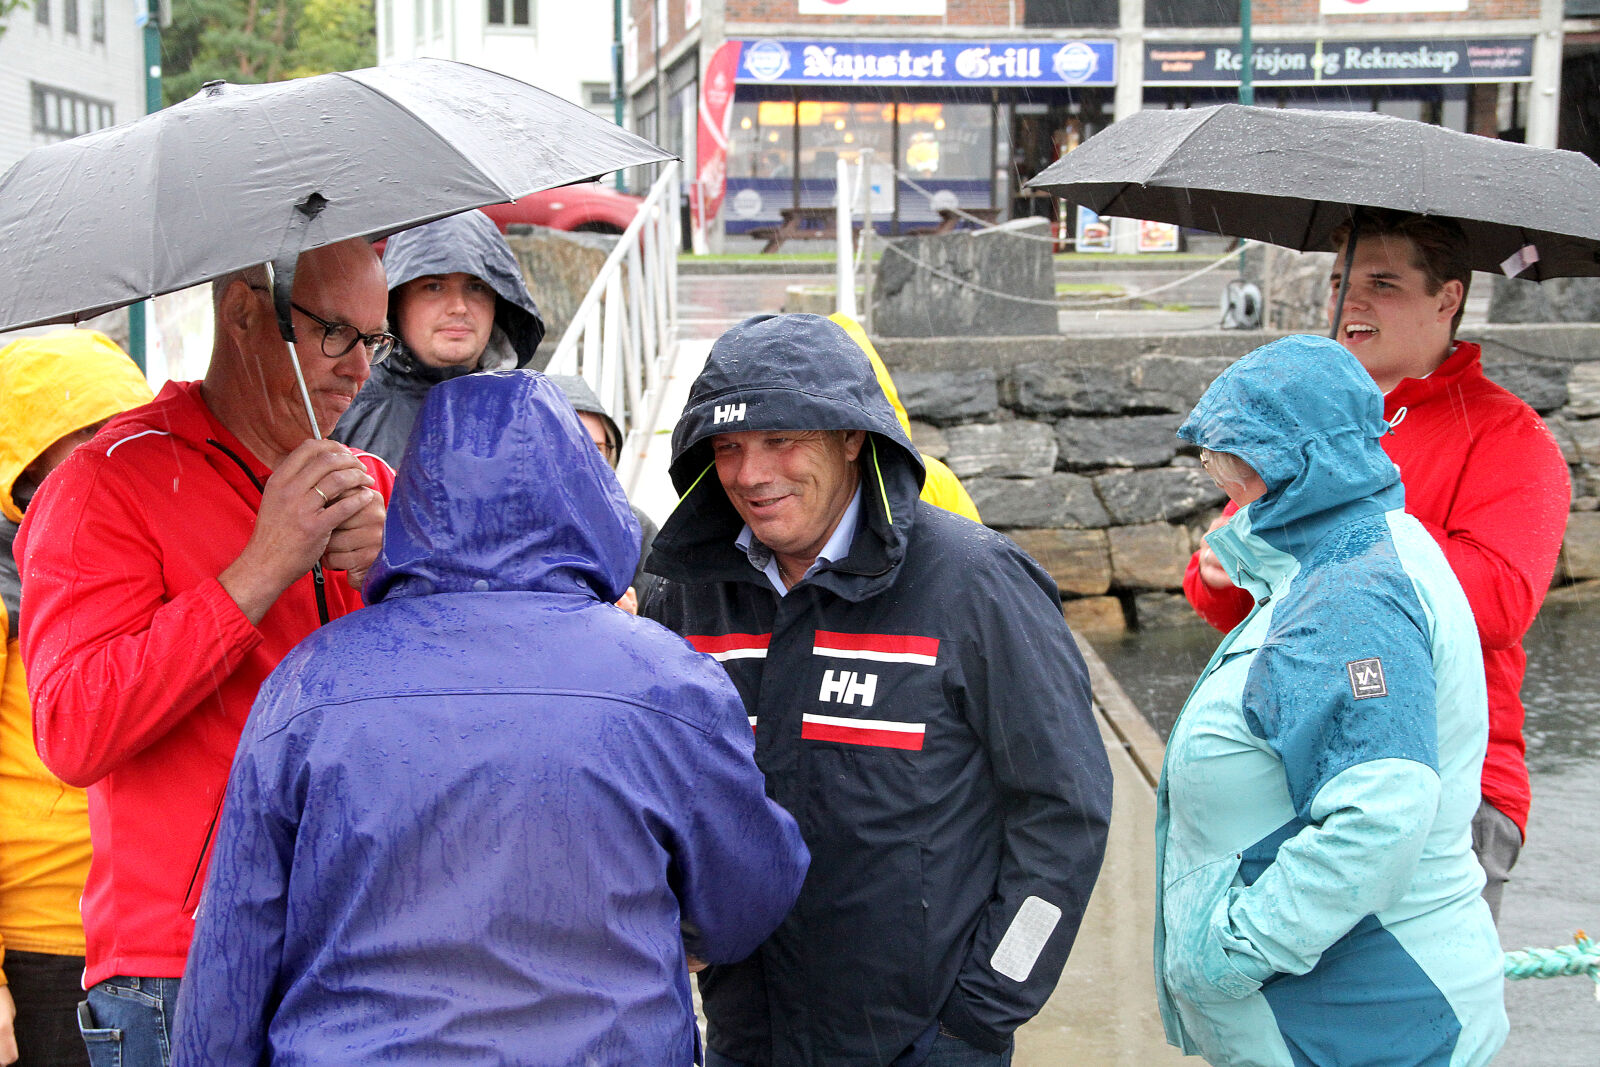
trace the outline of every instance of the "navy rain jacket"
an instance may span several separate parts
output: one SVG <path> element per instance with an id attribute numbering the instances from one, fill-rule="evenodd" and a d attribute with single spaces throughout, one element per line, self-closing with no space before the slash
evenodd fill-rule
<path id="1" fill-rule="evenodd" d="M 634 568 L 639 534 L 620 487 L 557 388 L 539 373 L 516 371 L 466 377 L 440 386 L 427 400 L 390 506 L 383 552 L 367 583 L 369 606 L 319 630 L 287 657 L 265 684 L 240 742 L 180 999 L 175 1064 L 689 1064 L 697 1048 L 684 951 L 718 963 L 748 956 L 792 905 L 808 859 L 792 819 L 764 796 L 745 712 L 723 671 L 662 628 L 614 608 Z"/>
<path id="2" fill-rule="evenodd" d="M 328 436 L 377 456 L 398 468 L 414 423 L 430 389 L 438 383 L 482 370 L 504 370 L 529 366 L 546 329 L 513 254 L 490 218 L 475 209 L 402 232 L 389 238 L 382 258 L 390 294 L 388 317 L 390 330 L 399 335 L 397 292 L 405 283 L 425 276 L 464 273 L 480 278 L 496 292 L 495 328 L 477 366 L 437 368 L 421 363 L 401 341 L 386 361 L 373 367 L 371 375 Z"/>
<path id="3" fill-rule="evenodd" d="M 774 935 L 746 962 L 708 969 L 700 981 L 712 1049 L 748 1065 L 918 1063 L 938 1021 L 976 1047 L 998 1052 L 1050 996 L 1069 952 L 1101 864 L 1110 812 L 1111 779 L 1084 668 L 1050 577 L 1009 539 L 918 499 L 923 468 L 859 347 L 837 325 L 815 315 L 748 319 L 717 341 L 674 432 L 671 476 L 684 497 L 657 537 L 649 568 L 666 579 L 644 609 L 724 664 L 750 711 L 769 794 L 796 817 L 814 860 L 800 899 Z M 723 431 L 862 428 L 862 512 L 851 550 L 780 597 L 734 542 L 742 524 L 714 472 L 710 439 Z"/>

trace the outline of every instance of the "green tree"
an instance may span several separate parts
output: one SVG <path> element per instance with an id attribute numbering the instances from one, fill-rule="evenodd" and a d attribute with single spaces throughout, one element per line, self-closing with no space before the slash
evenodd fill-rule
<path id="1" fill-rule="evenodd" d="M 163 97 L 168 104 L 191 97 L 206 81 L 221 79 L 236 83 L 256 83 L 374 65 L 376 61 L 375 18 L 372 0 L 174 0 L 172 25 L 163 30 Z"/>
<path id="2" fill-rule="evenodd" d="M 296 26 L 293 62 L 288 77 L 298 77 L 338 70 L 350 70 L 377 65 L 375 12 L 372 0 L 304 0 Z"/>

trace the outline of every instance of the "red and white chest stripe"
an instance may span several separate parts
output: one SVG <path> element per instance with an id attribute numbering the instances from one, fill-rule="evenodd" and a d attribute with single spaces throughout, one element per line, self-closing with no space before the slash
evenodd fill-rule
<path id="1" fill-rule="evenodd" d="M 813 655 L 888 663 L 904 663 L 936 666 L 939 638 L 903 635 L 851 634 L 817 630 L 815 633 Z"/>
<path id="2" fill-rule="evenodd" d="M 812 654 L 823 657 L 879 663 L 936 666 L 940 639 L 908 635 L 853 634 L 815 630 Z M 915 751 L 922 750 L 927 723 L 803 713 L 801 732 L 802 739 Z M 838 703 L 871 707 L 877 687 L 877 676 L 863 671 L 826 670 L 817 700 L 821 703 Z M 687 639 L 694 648 L 722 662 L 739 659 L 767 658 L 771 634 L 729 634 L 725 635 L 690 635 Z M 749 716 L 752 729 L 757 727 L 757 717 Z"/>

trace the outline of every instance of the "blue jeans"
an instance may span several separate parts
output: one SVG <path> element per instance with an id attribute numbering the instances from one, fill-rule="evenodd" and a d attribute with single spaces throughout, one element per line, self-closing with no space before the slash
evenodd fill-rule
<path id="1" fill-rule="evenodd" d="M 181 980 L 173 978 L 140 978 L 119 976 L 102 981 L 88 991 L 87 999 L 79 1005 L 79 1027 L 88 1050 L 92 1067 L 168 1067 L 171 1059 L 173 1024 Z"/>
<path id="2" fill-rule="evenodd" d="M 940 1032 L 935 1037 L 927 1058 L 918 1067 L 1010 1067 L 1012 1056 L 1011 1048 L 1000 1054 L 991 1053 L 980 1050 L 955 1037 Z M 704 1067 L 748 1067 L 742 1063 L 721 1055 L 707 1047 Z"/>

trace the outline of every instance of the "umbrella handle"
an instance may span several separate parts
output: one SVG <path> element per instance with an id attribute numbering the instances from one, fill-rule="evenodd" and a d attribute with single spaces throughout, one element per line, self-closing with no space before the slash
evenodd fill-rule
<path id="1" fill-rule="evenodd" d="M 265 264 L 281 336 L 286 342 L 299 393 L 306 411 L 312 436 L 317 440 L 323 440 L 315 415 L 298 356 L 292 318 L 291 295 L 297 257 L 290 256 Z"/>
<path id="2" fill-rule="evenodd" d="M 1345 301 L 1350 287 L 1354 253 L 1356 248 L 1359 228 L 1359 217 L 1353 211 L 1344 258 L 1344 263 L 1332 327 L 1329 334 L 1330 338 L 1338 341 L 1339 328 L 1342 322 Z"/>

